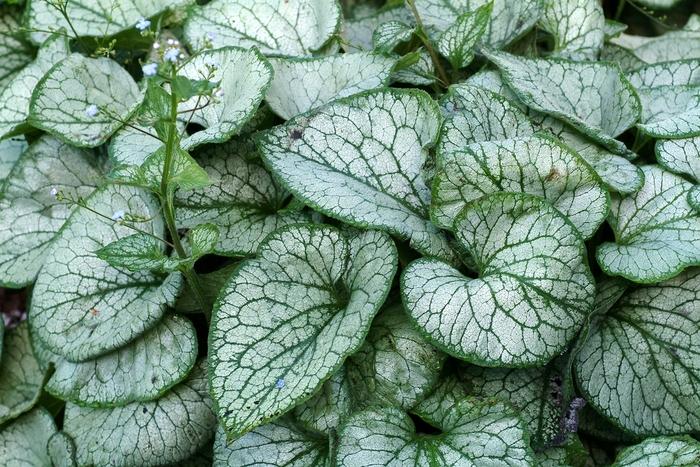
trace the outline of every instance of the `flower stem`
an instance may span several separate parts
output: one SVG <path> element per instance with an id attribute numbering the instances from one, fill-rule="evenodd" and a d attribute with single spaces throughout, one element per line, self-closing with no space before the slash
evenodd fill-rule
<path id="1" fill-rule="evenodd" d="M 172 87 L 170 93 L 169 131 L 165 146 L 165 157 L 161 182 L 160 199 L 163 210 L 164 217 L 175 251 L 181 259 L 186 259 L 188 255 L 181 242 L 176 223 L 174 204 L 174 192 L 170 187 L 170 178 L 177 142 L 177 121 L 178 113 L 177 108 L 178 100 Z M 185 267 L 182 272 L 199 305 L 201 310 L 209 322 L 211 312 L 211 305 L 206 298 L 198 277 L 192 269 Z M 177 72 L 174 66 L 171 73 L 171 79 L 175 78 Z"/>

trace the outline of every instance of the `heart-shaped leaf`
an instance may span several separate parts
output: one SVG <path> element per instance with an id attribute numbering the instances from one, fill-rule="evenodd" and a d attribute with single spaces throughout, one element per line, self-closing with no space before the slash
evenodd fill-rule
<path id="1" fill-rule="evenodd" d="M 199 49 L 208 44 L 216 48 L 225 46 L 256 47 L 265 55 L 297 56 L 309 56 L 323 47 L 338 30 L 341 18 L 340 5 L 334 0 L 214 0 L 204 6 L 192 9 L 185 24 L 185 35 L 190 44 Z"/>
<path id="2" fill-rule="evenodd" d="M 25 124 L 29 114 L 31 96 L 38 82 L 53 65 L 69 55 L 69 48 L 67 39 L 58 33 L 47 39 L 39 50 L 36 59 L 20 70 L 13 79 L 0 93 L 0 102 L 5 103 L 0 109 L 0 138 L 18 131 Z"/>
<path id="3" fill-rule="evenodd" d="M 55 64 L 37 83 L 32 95 L 29 111 L 29 122 L 34 126 L 48 132 L 72 145 L 84 147 L 95 147 L 104 143 L 131 115 L 137 108 L 143 97 L 137 85 L 129 73 L 116 62 L 107 58 L 88 58 L 75 53 Z"/>
<path id="4" fill-rule="evenodd" d="M 285 120 L 314 109 L 335 99 L 344 97 L 367 90 L 386 86 L 391 72 L 397 60 L 378 54 L 362 53 L 346 54 L 317 58 L 271 58 L 270 62 L 274 69 L 274 78 L 270 88 L 266 95 L 266 100 L 272 109 Z"/>
<path id="5" fill-rule="evenodd" d="M 305 429 L 291 419 L 284 417 L 260 427 L 227 445 L 227 439 L 224 430 L 220 428 L 216 434 L 214 449 L 214 465 L 229 466 L 252 467 L 266 464 L 281 467 L 290 467 L 325 466 L 330 465 L 329 446 L 328 437 L 316 432 Z"/>
<path id="6" fill-rule="evenodd" d="M 268 234 L 283 226 L 308 221 L 310 217 L 302 212 L 288 208 L 290 194 L 281 187 L 264 167 L 252 142 L 249 137 L 242 137 L 221 145 L 209 146 L 197 153 L 197 159 L 202 165 L 211 183 L 203 189 L 177 192 L 175 201 L 178 224 L 190 228 L 200 224 L 210 222 L 219 227 L 220 233 L 219 239 L 214 250 L 217 254 L 231 256 L 249 256 L 255 253 L 259 245 Z"/>
<path id="7" fill-rule="evenodd" d="M 188 379 L 179 384 L 159 399 L 149 402 L 133 403 L 112 409 L 80 407 L 69 402 L 66 407 L 64 425 L 64 431 L 76 440 L 78 465 L 154 465 L 180 462 L 193 455 L 212 438 L 216 425 L 216 419 L 209 396 L 205 365 L 201 362 L 196 365 Z"/>
<path id="8" fill-rule="evenodd" d="M 6 331 L 5 339 L 0 339 L 0 343 L 3 347 L 2 356 L 0 363 L 0 425 L 32 408 L 41 394 L 45 373 L 39 366 L 33 352 L 27 324 L 22 322 L 17 328 Z"/>
<path id="9" fill-rule="evenodd" d="M 448 465 L 459 467 L 478 465 L 509 466 L 532 466 L 532 454 L 528 445 L 526 432 L 521 420 L 502 402 L 466 399 L 452 406 L 438 427 L 442 432 L 438 435 L 419 435 L 411 418 L 398 408 L 377 408 L 353 414 L 340 431 L 336 463 L 340 467 L 360 467 L 377 466 L 398 467 L 408 465 L 423 467 L 435 465 Z"/>
<path id="10" fill-rule="evenodd" d="M 696 212 L 688 203 L 688 195 L 693 185 L 681 178 L 656 166 L 642 166 L 645 178 L 644 185 L 636 194 L 625 196 L 612 195 L 611 210 L 608 220 L 615 234 L 615 243 L 606 242 L 598 246 L 596 257 L 600 266 L 607 274 L 622 276 L 635 282 L 650 283 L 662 281 L 676 275 L 686 267 L 700 263 L 700 244 L 697 240 L 700 229 L 700 213 Z"/>
<path id="11" fill-rule="evenodd" d="M 200 79 L 207 75 L 212 63 L 215 65 L 209 81 L 217 82 L 223 95 L 205 106 L 199 97 L 192 97 L 178 106 L 178 111 L 193 122 L 201 125 L 205 128 L 183 139 L 182 144 L 183 149 L 190 149 L 205 143 L 224 142 L 237 132 L 254 115 L 268 88 L 273 74 L 272 67 L 257 50 L 247 50 L 229 47 L 201 52 L 183 65 L 179 71 L 179 75 L 192 79 Z"/>
<path id="12" fill-rule="evenodd" d="M 559 143 L 555 139 L 543 136 L 476 143 L 467 146 L 465 150 L 439 154 L 438 168 L 433 184 L 433 200 L 431 215 L 436 224 L 444 228 L 451 229 L 455 218 L 468 202 L 495 192 L 524 192 L 541 197 L 548 201 L 571 221 L 585 239 L 592 236 L 608 214 L 608 196 L 597 175 L 578 155 Z"/>
<path id="13" fill-rule="evenodd" d="M 33 282 L 46 259 L 46 253 L 59 230 L 74 209 L 63 201 L 58 196 L 74 199 L 88 196 L 100 182 L 102 176 L 99 166 L 100 161 L 93 153 L 72 147 L 50 136 L 46 135 L 35 141 L 22 155 L 0 190 L 0 282 L 8 286 L 21 287 Z"/>
<path id="14" fill-rule="evenodd" d="M 40 342 L 35 342 L 35 347 L 44 366 L 53 363 L 55 370 L 47 382 L 46 390 L 58 398 L 71 401 L 84 406 L 103 407 L 112 407 L 140 401 L 144 402 L 156 399 L 187 376 L 194 365 L 197 355 L 197 340 L 194 328 L 186 319 L 178 317 L 167 317 L 153 328 L 123 347 L 95 359 L 79 363 L 74 363 L 43 347 Z"/>
<path id="15" fill-rule="evenodd" d="M 257 258 L 246 261 L 234 273 L 215 306 L 210 334 L 210 375 L 213 395 L 228 435 L 235 438 L 289 410 L 310 397 L 340 366 L 345 358 L 361 345 L 373 318 L 386 297 L 396 270 L 397 255 L 392 240 L 384 234 L 372 231 L 346 236 L 332 227 L 308 224 L 283 228 L 268 236 L 259 249 Z"/>
<path id="16" fill-rule="evenodd" d="M 86 202 L 87 207 L 76 210 L 66 223 L 46 256 L 44 265 L 34 286 L 30 319 L 32 331 L 50 350 L 72 361 L 90 360 L 127 344 L 159 322 L 167 306 L 173 303 L 178 293 L 181 281 L 179 274 L 173 274 L 164 279 L 149 272 L 130 272 L 116 269 L 97 257 L 95 252 L 104 245 L 134 232 L 117 221 L 120 217 L 137 219 L 138 229 L 163 237 L 165 229 L 157 201 L 145 191 L 122 185 L 110 185 L 95 192 Z"/>
<path id="17" fill-rule="evenodd" d="M 700 269 L 691 269 L 664 283 L 630 290 L 596 323 L 588 339 L 577 355 L 575 369 L 579 386 L 590 403 L 601 413 L 626 430 L 639 435 L 668 434 L 682 433 L 699 430 L 700 424 L 700 320 Z"/>
<path id="18" fill-rule="evenodd" d="M 623 155 L 629 153 L 625 145 L 614 138 L 636 123 L 640 116 L 641 108 L 638 96 L 618 67 L 607 63 L 579 62 L 556 59 L 535 59 L 519 57 L 505 53 L 487 53 L 488 58 L 498 66 L 507 84 L 524 104 L 539 112 L 547 114 L 562 120 L 615 152 Z"/>
<path id="19" fill-rule="evenodd" d="M 428 219 L 430 192 L 424 181 L 423 167 L 428 157 L 428 148 L 435 143 L 441 118 L 437 104 L 423 91 L 391 89 L 393 90 L 372 91 L 336 101 L 308 115 L 300 116 L 263 134 L 258 141 L 263 158 L 271 169 L 294 195 L 323 213 L 357 226 L 384 229 L 396 235 L 410 240 L 413 247 L 424 253 L 451 259 L 451 253 L 446 237 L 433 226 Z"/>
<path id="20" fill-rule="evenodd" d="M 689 436 L 661 436 L 659 437 L 649 438 L 638 444 L 629 447 L 621 451 L 616 458 L 613 467 L 621 467 L 674 466 L 685 466 L 689 467 L 700 464 L 700 442 Z"/>
<path id="21" fill-rule="evenodd" d="M 454 356 L 486 366 L 532 366 L 546 362 L 562 351 L 578 330 L 593 304 L 595 285 L 586 262 L 583 241 L 573 225 L 546 201 L 526 194 L 501 193 L 483 197 L 467 205 L 455 221 L 455 236 L 460 245 L 475 261 L 479 271 L 479 279 L 467 278 L 458 270 L 436 259 L 425 258 L 414 261 L 404 270 L 401 280 L 401 291 L 404 305 L 415 323 L 435 345 Z"/>

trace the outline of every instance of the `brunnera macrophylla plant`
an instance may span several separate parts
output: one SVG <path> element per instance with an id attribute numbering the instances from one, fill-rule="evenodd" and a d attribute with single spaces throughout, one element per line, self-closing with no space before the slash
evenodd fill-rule
<path id="1" fill-rule="evenodd" d="M 683 0 L 273 0 L 147 1 L 29 0 L 0 5 L 0 286 L 26 296 L 26 314 L 3 307 L 0 328 L 0 464 L 11 466 L 418 466 L 700 466 L 700 118 L 700 19 Z"/>

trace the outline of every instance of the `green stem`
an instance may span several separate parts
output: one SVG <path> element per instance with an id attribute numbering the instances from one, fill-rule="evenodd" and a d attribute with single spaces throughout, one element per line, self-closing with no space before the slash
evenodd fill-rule
<path id="1" fill-rule="evenodd" d="M 619 0 L 614 20 L 615 19 L 616 21 L 620 19 L 621 16 L 626 4 L 626 0 Z"/>
<path id="2" fill-rule="evenodd" d="M 413 0 L 406 0 L 407 3 L 415 19 L 417 27 L 416 34 L 421 40 L 429 54 L 438 74 L 439 79 L 445 87 L 449 86 L 450 81 L 442 65 L 438 56 L 428 38 L 421 18 Z"/>
<path id="3" fill-rule="evenodd" d="M 177 97 L 171 88 L 170 95 L 170 107 L 169 130 L 165 148 L 165 157 L 161 182 L 160 198 L 166 225 L 170 234 L 175 251 L 181 259 L 186 259 L 188 256 L 182 244 L 177 228 L 175 216 L 174 201 L 174 193 L 169 186 L 174 155 L 176 147 L 177 141 L 176 137 L 177 133 Z M 209 322 L 211 311 L 211 305 L 206 298 L 198 277 L 192 269 L 188 269 L 181 270 L 203 313 Z M 171 73 L 171 78 L 174 79 L 177 72 L 174 66 Z"/>

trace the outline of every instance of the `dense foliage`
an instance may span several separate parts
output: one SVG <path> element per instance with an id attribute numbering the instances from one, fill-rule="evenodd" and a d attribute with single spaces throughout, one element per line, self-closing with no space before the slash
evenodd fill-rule
<path id="1" fill-rule="evenodd" d="M 699 466 L 700 426 L 700 16 L 694 1 L 670 0 L 280 0 L 14 0 L 0 5 L 0 277 L 3 301 L 15 297 L 0 323 L 0 465 L 15 466 L 472 466 Z"/>

